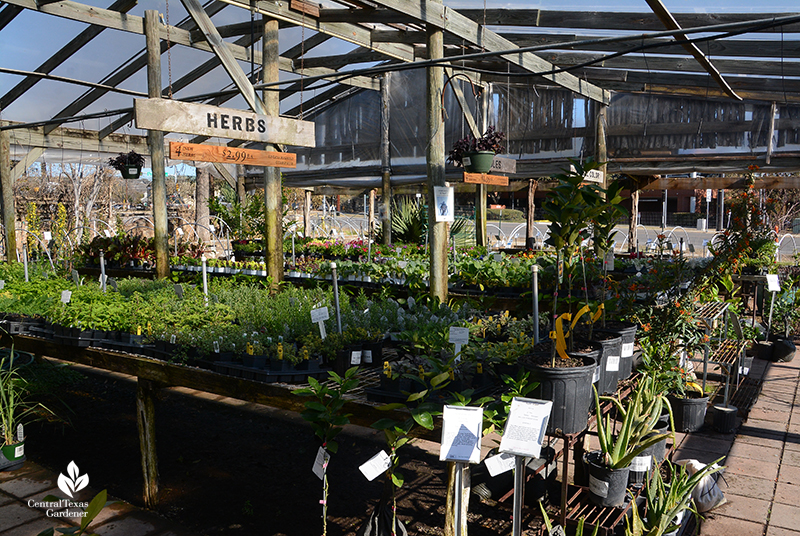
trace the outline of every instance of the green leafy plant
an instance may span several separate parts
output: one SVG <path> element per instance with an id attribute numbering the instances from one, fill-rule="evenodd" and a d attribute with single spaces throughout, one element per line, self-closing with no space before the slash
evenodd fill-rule
<path id="1" fill-rule="evenodd" d="M 28 395 L 29 391 L 27 381 L 19 373 L 14 364 L 14 352 L 12 346 L 10 357 L 0 360 L 0 425 L 2 425 L 2 437 L 4 446 L 17 443 L 16 434 L 18 426 L 33 420 L 38 410 L 50 411 L 39 403 L 31 402 Z"/>
<path id="2" fill-rule="evenodd" d="M 455 142 L 448 154 L 447 162 L 455 165 L 459 167 L 463 166 L 463 157 L 469 153 L 481 151 L 490 151 L 496 154 L 500 154 L 504 152 L 505 148 L 502 142 L 505 140 L 505 134 L 497 129 L 493 126 L 489 126 L 486 131 L 482 136 L 477 138 L 470 133 L 467 137 L 460 139 Z"/>
<path id="3" fill-rule="evenodd" d="M 140 168 L 144 165 L 145 161 L 144 157 L 132 150 L 127 153 L 119 153 L 118 157 L 110 158 L 107 162 L 109 166 L 119 171 L 123 171 L 126 167 L 138 167 Z"/>
<path id="4" fill-rule="evenodd" d="M 316 435 L 321 441 L 324 449 L 332 453 L 338 453 L 338 443 L 335 439 L 349 420 L 351 415 L 343 412 L 345 404 L 344 395 L 358 385 L 359 380 L 355 377 L 358 371 L 358 367 L 352 367 L 342 376 L 332 371 L 329 372 L 329 381 L 324 385 L 312 377 L 308 377 L 309 388 L 299 389 L 293 393 L 299 396 L 313 397 L 317 400 L 305 402 L 305 410 L 301 414 L 304 419 L 310 423 Z M 323 497 L 321 502 L 323 506 L 323 535 L 327 534 L 327 502 L 329 491 L 327 476 L 327 461 L 323 469 Z"/>
<path id="5" fill-rule="evenodd" d="M 39 533 L 38 536 L 54 536 L 57 530 L 61 535 L 82 536 L 99 536 L 95 533 L 89 531 L 89 526 L 93 520 L 97 517 L 104 508 L 119 501 L 107 501 L 107 490 L 102 490 L 92 499 L 81 517 L 81 522 L 78 527 L 62 528 L 49 528 Z M 49 495 L 43 498 L 43 502 L 56 502 L 65 500 L 55 496 Z"/>

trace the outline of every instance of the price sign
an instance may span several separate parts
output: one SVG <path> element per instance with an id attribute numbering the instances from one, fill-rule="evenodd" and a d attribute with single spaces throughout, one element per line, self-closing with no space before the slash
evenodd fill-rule
<path id="1" fill-rule="evenodd" d="M 462 348 L 462 346 L 468 344 L 469 338 L 469 329 L 467 328 L 451 326 L 449 329 L 449 342 L 455 345 L 456 362 L 460 361 L 460 355 Z"/>
<path id="2" fill-rule="evenodd" d="M 327 307 L 323 307 L 311 310 L 311 319 L 313 323 L 317 323 L 319 327 L 320 336 L 323 340 L 326 339 L 326 331 L 324 321 L 329 319 L 329 313 Z"/>
<path id="3" fill-rule="evenodd" d="M 440 461 L 449 461 L 478 463 L 480 459 L 480 448 L 481 428 L 483 420 L 483 409 L 479 407 L 461 406 L 455 406 L 445 405 L 443 412 L 443 420 Z"/>
<path id="4" fill-rule="evenodd" d="M 779 280 L 777 274 L 766 274 L 767 286 L 767 290 L 770 292 L 780 292 L 780 285 Z"/>
<path id="5" fill-rule="evenodd" d="M 552 401 L 515 397 L 512 401 L 509 415 L 499 448 L 500 452 L 509 452 L 516 455 L 537 458 L 539 458 L 552 406 Z"/>

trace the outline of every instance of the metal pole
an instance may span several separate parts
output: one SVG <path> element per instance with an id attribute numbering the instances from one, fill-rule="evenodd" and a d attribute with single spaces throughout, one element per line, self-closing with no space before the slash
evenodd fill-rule
<path id="1" fill-rule="evenodd" d="M 512 513 L 512 536 L 521 536 L 522 532 L 522 508 L 523 500 L 524 478 L 524 457 L 520 456 L 515 456 L 514 483 L 513 508 Z"/>
<path id="2" fill-rule="evenodd" d="M 338 285 L 337 266 L 335 262 L 331 262 L 332 276 L 333 285 L 334 301 L 334 305 L 336 314 L 338 334 L 342 334 L 342 327 L 340 306 Z"/>
<path id="3" fill-rule="evenodd" d="M 769 339 L 769 335 L 770 335 L 774 304 L 776 292 L 773 291 L 771 294 L 772 294 L 770 306 L 770 310 L 767 327 L 766 338 L 768 341 Z"/>
<path id="4" fill-rule="evenodd" d="M 454 485 L 455 485 L 453 506 L 454 504 L 454 520 L 455 536 L 461 536 L 462 521 L 461 517 L 462 505 L 463 483 L 463 472 L 464 464 L 461 462 L 455 462 L 455 472 Z"/>
<path id="5" fill-rule="evenodd" d="M 534 334 L 534 344 L 536 345 L 540 343 L 539 330 L 539 320 L 538 297 L 538 274 L 539 268 L 537 263 L 532 266 L 532 304 L 533 318 L 535 323 Z"/>
<path id="6" fill-rule="evenodd" d="M 292 231 L 291 238 L 292 236 L 292 267 L 295 268 L 296 266 L 296 259 L 295 238 L 295 231 Z"/>
<path id="7" fill-rule="evenodd" d="M 668 192 L 666 189 L 663 191 L 662 214 L 662 233 L 664 232 L 667 225 L 667 208 Z"/>
<path id="8" fill-rule="evenodd" d="M 207 269 L 206 258 L 202 256 L 201 262 L 202 260 L 202 276 L 203 288 L 205 304 L 207 307 L 208 303 L 208 290 Z"/>
<path id="9" fill-rule="evenodd" d="M 101 249 L 100 254 L 100 259 L 101 281 L 101 287 L 103 292 L 106 293 L 106 279 L 105 264 L 104 253 Z"/>

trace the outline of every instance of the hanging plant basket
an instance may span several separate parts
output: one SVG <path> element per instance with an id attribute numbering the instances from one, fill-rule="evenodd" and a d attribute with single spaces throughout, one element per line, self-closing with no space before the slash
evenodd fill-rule
<path id="1" fill-rule="evenodd" d="M 495 153 L 492 151 L 478 151 L 465 154 L 462 160 L 466 171 L 472 173 L 488 173 L 491 169 Z"/>
<path id="2" fill-rule="evenodd" d="M 124 179 L 138 179 L 140 176 L 142 167 L 138 166 L 135 167 L 131 166 L 124 166 L 120 171 Z"/>

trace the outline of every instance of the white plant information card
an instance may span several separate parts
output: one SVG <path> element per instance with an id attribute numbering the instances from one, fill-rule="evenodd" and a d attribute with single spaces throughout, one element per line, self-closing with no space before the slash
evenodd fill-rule
<path id="1" fill-rule="evenodd" d="M 520 456 L 539 458 L 552 406 L 552 401 L 515 397 L 512 401 L 508 418 L 501 441 L 499 451 L 511 453 Z"/>
<path id="2" fill-rule="evenodd" d="M 445 405 L 443 413 L 443 422 L 440 461 L 479 463 L 480 459 L 480 441 L 482 433 L 483 409 L 479 407 Z"/>
<path id="3" fill-rule="evenodd" d="M 382 474 L 391 467 L 391 461 L 386 451 L 382 450 L 359 467 L 359 469 L 370 482 L 378 476 Z"/>

